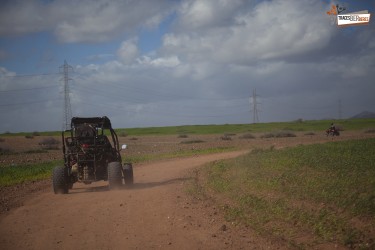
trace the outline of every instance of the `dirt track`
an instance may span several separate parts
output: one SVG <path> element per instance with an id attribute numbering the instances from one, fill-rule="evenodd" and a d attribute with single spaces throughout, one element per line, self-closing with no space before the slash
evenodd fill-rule
<path id="1" fill-rule="evenodd" d="M 200 249 L 247 248 L 249 243 L 253 247 L 258 246 L 265 246 L 266 242 L 254 241 L 251 235 L 239 235 L 231 233 L 231 225 L 226 225 L 216 207 L 211 207 L 206 203 L 193 203 L 191 197 L 187 196 L 183 186 L 187 170 L 213 160 L 234 157 L 245 151 L 235 152 L 173 160 L 138 166 L 135 170 L 136 183 L 132 189 L 127 189 L 108 191 L 106 182 L 99 182 L 93 185 L 75 184 L 69 195 L 54 195 L 49 189 L 26 201 L 23 206 L 11 212 L 1 220 L 0 229 L 0 244 L 2 249 L 171 249 Z M 239 239 L 234 239 L 234 234 Z"/>

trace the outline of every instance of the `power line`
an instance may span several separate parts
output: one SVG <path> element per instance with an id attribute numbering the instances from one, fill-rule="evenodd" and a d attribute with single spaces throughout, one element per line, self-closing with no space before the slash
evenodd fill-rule
<path id="1" fill-rule="evenodd" d="M 0 77 L 28 77 L 43 76 L 55 75 L 59 75 L 61 73 L 44 73 L 40 74 L 33 74 L 17 75 L 3 75 Z"/>
<path id="2" fill-rule="evenodd" d="M 120 89 L 128 90 L 130 89 L 135 90 L 142 94 L 161 97 L 174 98 L 180 99 L 182 98 L 195 100 L 200 101 L 217 101 L 230 100 L 234 100 L 247 99 L 247 97 L 242 97 L 224 98 L 220 97 L 214 98 L 203 97 L 201 98 L 184 95 L 173 93 L 168 93 L 164 91 L 151 88 L 144 88 L 132 86 L 120 85 L 117 84 L 112 82 L 106 82 L 102 84 L 107 84 Z M 78 73 L 78 75 L 82 76 L 82 75 Z"/>
<path id="3" fill-rule="evenodd" d="M 15 92 L 22 91 L 38 90 L 42 89 L 51 88 L 58 86 L 59 85 L 53 85 L 49 86 L 40 87 L 30 88 L 21 89 L 5 90 L 0 90 L 0 94 L 1 93 Z"/>
<path id="4" fill-rule="evenodd" d="M 233 113 L 221 114 L 205 115 L 201 115 L 177 114 L 169 112 L 169 113 L 158 110 L 153 110 L 151 113 L 154 115 L 158 115 L 170 117 L 174 117 L 193 118 L 203 118 L 228 117 L 242 115 L 246 113 L 246 112 Z M 115 109 L 123 111 L 124 109 L 121 107 L 111 104 L 102 104 L 98 103 L 92 104 L 94 103 L 88 103 L 80 100 L 79 103 L 86 105 L 100 108 L 104 108 L 108 109 L 108 107 L 111 107 L 111 109 Z"/>
<path id="5" fill-rule="evenodd" d="M 94 95 L 97 96 L 107 98 L 119 97 L 118 101 L 119 100 L 126 100 L 127 102 L 134 103 L 142 104 L 149 103 L 167 103 L 168 107 L 170 107 L 169 103 L 172 101 L 175 102 L 177 100 L 169 100 L 164 99 L 160 100 L 156 100 L 154 101 L 149 98 L 137 98 L 132 95 L 129 97 L 126 96 L 127 92 L 118 91 L 114 90 L 114 92 L 110 92 L 110 89 L 106 88 L 107 89 L 101 89 L 94 87 L 84 88 L 78 85 L 73 85 L 73 90 L 77 92 L 85 94 L 89 93 Z M 201 108 L 205 107 L 206 108 L 212 107 L 219 108 L 235 108 L 247 106 L 247 104 L 237 104 L 239 103 L 233 104 L 233 103 L 225 105 L 215 103 L 216 104 L 206 105 L 200 105 Z M 193 99 L 188 99 L 184 101 L 190 101 L 190 103 L 195 104 L 197 100 Z M 185 107 L 189 103 L 184 103 Z M 181 101 L 183 100 L 179 99 L 177 101 Z M 237 99 L 240 100 L 242 99 Z"/>
<path id="6" fill-rule="evenodd" d="M 24 102 L 18 103 L 4 104 L 0 104 L 0 107 L 18 106 L 21 105 L 28 105 L 38 103 L 48 102 L 50 101 L 54 101 L 57 99 L 46 99 L 44 100 L 36 101 Z"/>

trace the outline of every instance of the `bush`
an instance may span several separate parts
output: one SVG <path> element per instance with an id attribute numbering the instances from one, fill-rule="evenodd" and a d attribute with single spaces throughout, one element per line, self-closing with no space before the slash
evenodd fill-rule
<path id="1" fill-rule="evenodd" d="M 32 136 L 40 136 L 40 133 L 36 131 L 35 130 L 32 134 Z"/>
<path id="2" fill-rule="evenodd" d="M 281 131 L 277 133 L 276 132 L 276 136 L 277 138 L 284 137 L 296 137 L 296 136 L 293 132 L 289 131 Z"/>
<path id="3" fill-rule="evenodd" d="M 188 135 L 184 134 L 181 134 L 177 137 L 180 138 L 188 138 Z"/>
<path id="4" fill-rule="evenodd" d="M 32 135 L 25 135 L 25 138 L 28 139 L 33 139 L 35 137 Z"/>
<path id="5" fill-rule="evenodd" d="M 274 138 L 275 137 L 273 133 L 268 133 L 264 134 L 261 136 L 259 137 L 262 138 Z"/>
<path id="6" fill-rule="evenodd" d="M 11 150 L 9 148 L 5 147 L 0 147 L 0 155 L 4 155 L 12 153 L 11 152 Z"/>
<path id="7" fill-rule="evenodd" d="M 293 132 L 289 131 L 277 131 L 279 132 L 268 133 L 261 136 L 261 138 L 277 138 L 292 137 L 296 137 L 296 136 Z"/>
<path id="8" fill-rule="evenodd" d="M 233 139 L 229 136 L 227 135 L 226 135 L 225 135 L 221 137 L 221 140 L 227 140 L 228 141 Z"/>
<path id="9" fill-rule="evenodd" d="M 375 128 L 371 128 L 366 130 L 365 129 L 364 133 L 375 133 Z"/>
<path id="10" fill-rule="evenodd" d="M 306 136 L 311 135 L 315 135 L 315 133 L 313 132 L 308 132 L 303 135 L 308 135 Z"/>
<path id="11" fill-rule="evenodd" d="M 197 139 L 198 140 L 191 140 L 179 142 L 182 144 L 191 144 L 198 143 L 202 143 L 205 141 L 201 140 Z"/>
<path id="12" fill-rule="evenodd" d="M 129 135 L 124 131 L 123 131 L 119 133 L 119 136 L 122 137 L 126 137 Z"/>
<path id="13" fill-rule="evenodd" d="M 60 142 L 54 138 L 52 137 L 48 137 L 50 138 L 46 138 L 42 140 L 39 144 L 43 149 L 58 149 L 58 146 Z"/>
<path id="14" fill-rule="evenodd" d="M 241 139 L 252 139 L 257 138 L 255 136 L 249 133 L 245 134 L 239 137 Z"/>

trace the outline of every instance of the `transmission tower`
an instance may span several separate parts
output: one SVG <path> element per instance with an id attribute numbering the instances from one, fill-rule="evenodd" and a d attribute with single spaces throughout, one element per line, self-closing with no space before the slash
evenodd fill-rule
<path id="1" fill-rule="evenodd" d="M 256 89 L 253 89 L 252 100 L 251 102 L 250 100 L 250 103 L 252 106 L 253 119 L 253 123 L 257 123 L 259 122 L 258 109 L 258 104 L 259 104 L 256 99 L 257 98 Z"/>
<path id="2" fill-rule="evenodd" d="M 73 70 L 72 66 L 68 65 L 65 59 L 64 64 L 65 65 L 60 66 L 60 71 L 63 75 L 62 82 L 63 80 L 64 88 L 64 111 L 63 126 L 63 130 L 69 129 L 70 127 L 70 121 L 72 117 L 71 104 L 70 105 L 69 86 L 69 81 L 73 79 L 70 79 L 69 76 L 69 71 L 71 71 Z"/>

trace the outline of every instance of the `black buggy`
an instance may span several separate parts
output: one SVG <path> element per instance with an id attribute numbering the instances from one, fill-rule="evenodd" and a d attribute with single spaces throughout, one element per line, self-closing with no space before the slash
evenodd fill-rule
<path id="1" fill-rule="evenodd" d="M 58 166 L 53 169 L 52 178 L 54 192 L 66 194 L 73 186 L 74 182 L 79 182 L 87 184 L 97 181 L 104 180 L 109 182 L 109 189 L 121 187 L 124 179 L 125 185 L 133 185 L 133 169 L 131 163 L 126 163 L 122 166 L 122 160 L 120 150 L 126 148 L 126 144 L 119 147 L 118 137 L 112 127 L 108 117 L 104 116 L 102 117 L 93 117 L 87 118 L 73 117 L 71 121 L 71 129 L 62 132 L 62 140 L 64 160 L 64 166 Z"/>

